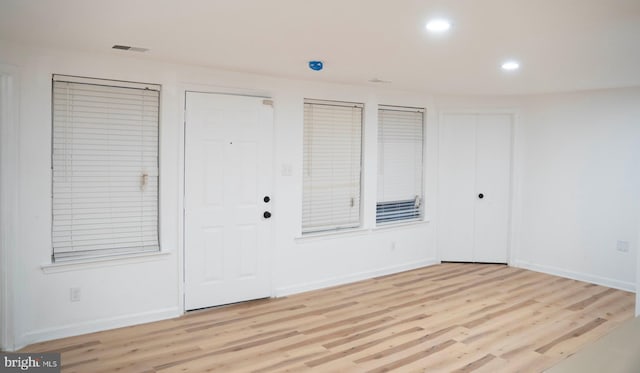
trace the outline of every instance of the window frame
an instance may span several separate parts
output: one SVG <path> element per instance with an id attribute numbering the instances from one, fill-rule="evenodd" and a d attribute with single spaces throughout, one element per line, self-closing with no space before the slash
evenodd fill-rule
<path id="1" fill-rule="evenodd" d="M 363 226 L 363 189 L 364 171 L 365 109 L 365 104 L 357 102 L 334 100 L 303 98 L 303 108 L 307 105 L 316 105 L 338 107 L 358 108 L 360 110 L 359 133 L 357 139 L 359 143 L 358 184 L 358 210 L 357 208 L 358 219 L 357 224 L 345 226 L 326 226 L 315 229 L 309 229 L 305 230 L 303 226 L 304 220 L 305 191 L 306 157 L 305 143 L 306 135 L 306 122 L 303 117 L 303 147 L 302 151 L 303 155 L 302 164 L 302 196 L 301 233 L 302 237 L 311 237 L 320 235 L 349 233 L 348 232 L 360 230 Z"/>
<path id="2" fill-rule="evenodd" d="M 377 140 L 378 145 L 377 149 L 378 162 L 377 169 L 379 170 L 382 166 L 380 163 L 380 158 L 385 156 L 380 148 L 381 129 L 382 123 L 381 111 L 390 111 L 416 113 L 421 113 L 421 145 L 419 148 L 421 152 L 420 161 L 420 175 L 419 179 L 420 187 L 420 195 L 415 197 L 420 201 L 416 212 L 418 216 L 412 216 L 382 219 L 379 215 L 379 209 L 381 204 L 389 204 L 393 202 L 400 204 L 405 203 L 409 203 L 410 200 L 402 200 L 387 202 L 379 202 L 379 189 L 376 194 L 376 210 L 375 217 L 376 227 L 382 227 L 391 225 L 408 224 L 424 221 L 426 213 L 425 192 L 425 171 L 426 159 L 427 109 L 423 107 L 393 105 L 379 104 L 377 110 L 378 117 L 377 128 Z M 381 175 L 378 171 L 376 174 L 378 182 Z"/>
<path id="3" fill-rule="evenodd" d="M 51 207 L 51 261 L 52 265 L 80 263 L 95 261 L 101 261 L 120 258 L 137 257 L 162 253 L 161 236 L 161 206 L 160 189 L 161 174 L 160 170 L 161 160 L 161 112 L 162 86 L 158 84 L 99 78 L 59 74 L 52 74 L 51 83 L 51 163 L 50 167 Z M 56 82 L 76 84 L 83 84 L 109 88 L 157 91 L 157 95 L 152 102 L 155 106 L 156 111 L 153 120 L 155 131 L 155 155 L 154 170 L 157 176 L 149 175 L 155 179 L 155 211 L 154 244 L 150 246 L 136 246 L 114 249 L 107 249 L 80 250 L 74 255 L 74 250 L 56 251 L 54 243 L 54 216 L 55 210 L 54 203 L 55 199 L 54 176 L 55 169 L 54 150 L 56 122 L 55 113 L 56 98 L 55 94 Z M 144 113 L 144 103 L 140 107 Z"/>

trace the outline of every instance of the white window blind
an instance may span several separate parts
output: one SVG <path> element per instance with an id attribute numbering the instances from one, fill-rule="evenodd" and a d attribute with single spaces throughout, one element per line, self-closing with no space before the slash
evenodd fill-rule
<path id="1" fill-rule="evenodd" d="M 360 225 L 361 144 L 362 124 L 362 104 L 325 101 L 305 100 L 304 109 L 303 193 L 302 232 L 306 233 L 356 227 Z"/>
<path id="2" fill-rule="evenodd" d="M 388 106 L 380 106 L 378 112 L 378 175 L 376 219 L 377 223 L 383 223 L 422 218 L 423 214 L 422 198 L 423 166 L 424 109 Z"/>
<path id="3" fill-rule="evenodd" d="M 54 75 L 52 115 L 53 120 L 52 163 L 53 212 L 52 227 L 53 261 L 60 261 L 91 257 L 127 254 L 159 250 L 158 229 L 158 162 L 159 86 L 154 85 Z"/>

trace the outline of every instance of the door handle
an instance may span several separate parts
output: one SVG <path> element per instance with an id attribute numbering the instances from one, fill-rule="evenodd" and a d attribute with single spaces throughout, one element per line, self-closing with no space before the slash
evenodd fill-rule
<path id="1" fill-rule="evenodd" d="M 484 195 L 485 194 L 482 193 L 478 194 L 478 198 L 481 199 L 485 198 L 484 197 Z"/>
<path id="2" fill-rule="evenodd" d="M 263 214 L 263 216 L 265 219 L 269 219 L 272 215 L 269 211 L 265 211 Z"/>

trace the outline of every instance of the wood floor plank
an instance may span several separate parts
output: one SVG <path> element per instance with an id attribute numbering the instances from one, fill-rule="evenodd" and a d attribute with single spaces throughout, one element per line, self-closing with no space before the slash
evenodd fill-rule
<path id="1" fill-rule="evenodd" d="M 511 335 L 501 338 L 498 336 L 492 341 L 497 355 L 495 355 L 510 361 L 518 359 L 521 353 L 525 351 L 533 351 L 543 345 L 557 338 L 580 325 L 579 316 L 569 311 L 562 309 L 547 308 L 543 313 L 529 324 L 527 328 L 519 330 Z"/>
<path id="2" fill-rule="evenodd" d="M 476 371 L 483 366 L 484 366 L 497 357 L 491 354 L 487 354 L 482 357 L 471 362 L 466 364 L 463 368 L 453 371 L 455 373 L 464 373 Z"/>
<path id="3" fill-rule="evenodd" d="M 306 371 L 337 372 L 433 371 L 456 372 L 541 372 L 633 317 L 635 296 L 631 293 L 508 266 L 459 263 L 446 263 L 277 299 L 265 299 L 191 312 L 179 318 L 35 344 L 21 350 L 32 352 L 61 351 L 63 372 L 223 372 L 302 372 Z"/>
<path id="4" fill-rule="evenodd" d="M 338 346 L 357 341 L 385 330 L 401 325 L 405 326 L 410 326 L 411 322 L 418 321 L 425 319 L 428 315 L 421 314 L 421 315 L 414 316 L 395 322 L 387 324 L 384 324 L 379 327 L 363 331 L 358 333 L 352 334 L 346 337 L 338 339 L 335 339 L 330 342 L 323 344 L 324 347 L 329 349 L 334 348 Z M 425 330 L 418 326 L 415 326 L 408 330 Z M 397 333 L 403 333 L 401 331 Z"/>
<path id="5" fill-rule="evenodd" d="M 424 329 L 417 327 L 408 329 L 398 332 L 394 334 L 383 337 L 357 345 L 329 355 L 316 359 L 305 362 L 305 365 L 311 367 L 315 367 L 326 363 L 332 361 L 343 358 L 350 355 L 356 354 L 371 348 L 372 347 L 377 346 L 392 339 L 409 334 L 423 333 Z"/>
<path id="6" fill-rule="evenodd" d="M 536 349 L 535 351 L 541 354 L 545 353 L 557 345 L 565 341 L 575 338 L 579 337 L 599 326 L 607 321 L 607 320 L 601 318 L 597 318 L 587 323 L 570 331 L 555 339 Z"/>
<path id="7" fill-rule="evenodd" d="M 443 333 L 439 333 L 432 338 L 426 339 L 422 343 L 416 344 L 415 340 L 424 336 L 424 332 L 409 335 L 393 339 L 383 344 L 357 354 L 352 355 L 351 361 L 355 362 L 358 370 L 364 372 L 378 369 L 395 363 L 399 361 L 403 362 L 401 371 L 410 370 L 414 364 L 422 365 L 419 361 L 425 361 L 420 356 L 424 351 L 433 347 L 444 343 L 451 340 L 455 343 L 448 347 L 446 355 L 459 344 L 452 339 L 452 336 L 459 333 L 459 327 L 451 327 Z M 439 355 L 439 351 L 433 351 L 430 360 Z"/>
<path id="8" fill-rule="evenodd" d="M 437 331 L 432 333 L 425 334 L 420 337 L 396 346 L 392 348 L 385 349 L 385 350 L 362 358 L 354 361 L 357 363 L 362 363 L 368 361 L 379 359 L 395 354 L 397 352 L 405 350 L 414 346 L 422 345 L 426 342 L 438 337 L 452 330 L 457 326 L 452 326 Z"/>
<path id="9" fill-rule="evenodd" d="M 439 352 L 457 343 L 456 341 L 450 339 L 440 343 L 413 354 L 384 365 L 375 369 L 369 371 L 367 372 L 374 373 L 386 372 L 401 368 L 409 364 L 418 360 L 423 359 L 429 356 Z"/>
<path id="10" fill-rule="evenodd" d="M 608 298 L 607 302 L 598 302 L 587 307 L 582 311 L 594 317 L 601 317 L 614 322 L 622 322 L 628 319 L 628 314 L 635 314 L 635 305 L 632 298 L 634 298 L 636 294 L 625 292 L 618 292 L 613 296 Z"/>

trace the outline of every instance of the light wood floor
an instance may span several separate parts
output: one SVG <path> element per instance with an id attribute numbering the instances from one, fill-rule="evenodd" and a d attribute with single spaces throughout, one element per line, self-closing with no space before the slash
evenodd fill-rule
<path id="1" fill-rule="evenodd" d="M 322 372 L 383 372 L 393 370 L 404 372 L 420 371 L 437 372 L 540 372 L 553 365 L 609 332 L 625 320 L 633 318 L 634 294 L 507 266 L 447 263 L 421 269 L 278 299 L 263 300 L 189 313 L 181 318 L 36 344 L 23 349 L 30 352 L 61 351 L 63 372 L 199 372 L 208 371 L 231 372 L 275 372 L 312 370 Z"/>

